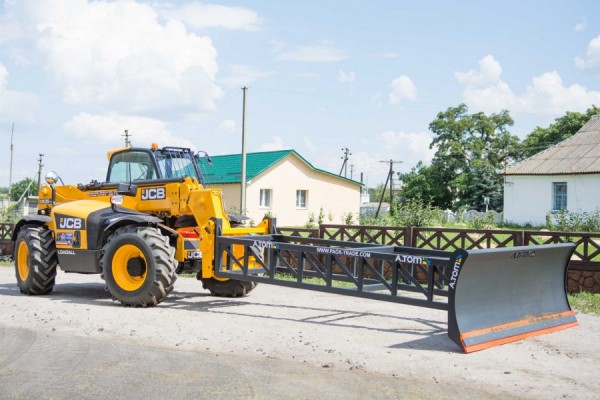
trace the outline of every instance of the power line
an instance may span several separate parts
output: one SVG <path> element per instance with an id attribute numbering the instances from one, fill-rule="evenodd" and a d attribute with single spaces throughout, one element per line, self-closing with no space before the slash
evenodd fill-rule
<path id="1" fill-rule="evenodd" d="M 124 130 L 124 134 L 120 136 L 124 137 L 125 145 L 125 147 L 129 148 L 132 147 L 132 143 L 130 139 L 130 138 L 132 135 L 128 133 L 128 130 Z"/>
<path id="2" fill-rule="evenodd" d="M 390 184 L 390 211 L 394 210 L 393 209 L 393 176 L 394 172 L 393 169 L 393 165 L 402 163 L 402 161 L 395 161 L 391 159 L 388 161 L 379 161 L 382 163 L 389 163 L 389 171 L 382 192 L 377 210 L 374 218 L 378 218 L 378 217 L 385 193 L 387 186 L 389 180 Z"/>
<path id="3" fill-rule="evenodd" d="M 338 175 L 342 176 L 341 175 L 343 170 L 344 172 L 344 177 L 347 177 L 347 164 L 349 157 L 347 156 L 352 155 L 349 150 L 348 148 L 343 148 L 341 150 L 345 153 L 343 154 L 345 155 L 340 158 L 344 160 L 342 166 Z"/>

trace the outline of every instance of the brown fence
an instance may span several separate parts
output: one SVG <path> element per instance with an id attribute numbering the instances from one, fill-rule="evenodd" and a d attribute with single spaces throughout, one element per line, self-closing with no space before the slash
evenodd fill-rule
<path id="1" fill-rule="evenodd" d="M 542 244 L 572 242 L 578 245 L 569 263 L 568 278 L 568 289 L 572 292 L 581 291 L 600 292 L 600 233 L 553 232 L 547 231 L 518 231 L 438 228 L 367 226 L 321 225 L 319 229 L 319 237 L 327 239 L 357 241 L 376 244 L 390 244 L 410 247 L 427 248 L 451 251 L 462 248 L 467 250 Z"/>
<path id="2" fill-rule="evenodd" d="M 0 223 L 0 255 L 8 255 L 12 254 L 12 249 L 13 245 L 11 240 L 11 236 L 13 229 L 14 225 L 6 223 Z"/>
<path id="3" fill-rule="evenodd" d="M 317 229 L 280 227 L 277 232 L 285 235 L 379 244 L 436 249 L 451 251 L 462 248 L 467 250 L 540 244 L 574 242 L 577 246 L 569 265 L 568 280 L 569 292 L 583 290 L 600 293 L 600 233 L 553 232 L 547 231 L 516 231 L 438 228 L 371 226 L 355 226 L 323 224 Z M 13 224 L 0 223 L 0 249 L 3 255 L 12 254 L 11 234 L 13 229 Z"/>

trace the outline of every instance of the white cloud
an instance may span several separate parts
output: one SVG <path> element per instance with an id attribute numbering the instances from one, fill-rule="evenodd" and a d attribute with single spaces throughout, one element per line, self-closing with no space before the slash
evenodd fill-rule
<path id="1" fill-rule="evenodd" d="M 471 70 L 465 73 L 461 72 L 456 72 L 455 75 L 456 79 L 462 84 L 476 86 L 490 84 L 497 82 L 501 76 L 502 70 L 500 63 L 491 55 L 487 55 L 478 62 L 479 66 L 479 71 Z"/>
<path id="2" fill-rule="evenodd" d="M 299 46 L 287 51 L 280 53 L 277 60 L 288 61 L 313 62 L 336 62 L 348 58 L 345 52 L 336 48 L 329 42 L 323 42 L 316 45 L 311 45 Z"/>
<path id="3" fill-rule="evenodd" d="M 215 108 L 215 100 L 220 97 L 221 91 L 214 81 L 218 69 L 216 59 L 217 53 L 210 39 L 187 32 L 182 23 L 174 21 L 161 24 L 155 10 L 151 6 L 130 1 L 109 2 L 103 1 L 89 2 L 81 0 L 64 1 L 48 0 L 40 2 L 12 2 L 7 5 L 19 18 L 23 35 L 33 42 L 48 70 L 62 88 L 65 101 L 74 105 L 112 109 L 128 112 L 137 112 L 158 109 L 176 109 L 181 112 L 211 110 Z"/>
<path id="4" fill-rule="evenodd" d="M 221 28 L 233 30 L 238 30 L 255 31 L 259 29 L 262 23 L 262 19 L 256 12 L 244 7 L 234 7 L 212 4 L 205 4 L 201 2 L 194 1 L 181 7 L 161 10 L 161 15 L 171 19 L 175 19 L 179 20 L 188 26 L 195 29 L 216 28 Z"/>
<path id="5" fill-rule="evenodd" d="M 576 23 L 575 27 L 575 31 L 584 31 L 587 27 L 587 18 L 585 17 L 581 17 L 579 22 Z"/>
<path id="6" fill-rule="evenodd" d="M 337 80 L 342 83 L 353 83 L 356 79 L 354 71 L 350 71 L 346 72 L 347 71 L 339 70 L 337 76 Z"/>
<path id="7" fill-rule="evenodd" d="M 263 143 L 260 147 L 260 151 L 269 151 L 282 150 L 283 148 L 283 141 L 282 137 L 278 136 L 273 136 L 270 142 Z"/>
<path id="8" fill-rule="evenodd" d="M 19 121 L 25 121 L 29 122 L 34 121 L 37 107 L 38 107 L 38 100 L 36 96 L 30 93 L 10 90 L 7 88 L 9 72 L 1 62 L 0 64 L 0 121 L 8 121 L 12 122 Z"/>
<path id="9" fill-rule="evenodd" d="M 600 92 L 590 90 L 580 85 L 574 84 L 569 86 L 565 86 L 558 72 L 554 71 L 544 73 L 533 78 L 531 82 L 520 95 L 513 92 L 509 85 L 500 79 L 501 68 L 499 63 L 490 56 L 486 56 L 487 62 L 482 59 L 479 63 L 481 71 L 470 71 L 466 73 L 457 72 L 455 76 L 459 82 L 465 85 L 463 100 L 466 104 L 478 111 L 491 112 L 500 112 L 503 108 L 515 113 L 523 113 L 552 116 L 562 114 L 567 111 L 583 111 L 593 104 L 600 104 Z"/>
<path id="10" fill-rule="evenodd" d="M 217 129 L 221 132 L 231 133 L 232 132 L 236 132 L 237 128 L 237 125 L 235 121 L 230 119 L 227 119 L 220 124 Z"/>
<path id="11" fill-rule="evenodd" d="M 79 113 L 64 125 L 65 132 L 69 135 L 84 142 L 93 143 L 112 143 L 116 147 L 124 144 L 123 138 L 124 130 L 128 130 L 128 132 L 131 136 L 131 141 L 134 146 L 148 147 L 153 143 L 158 143 L 159 146 L 177 146 L 188 147 L 194 149 L 194 144 L 188 140 L 176 137 L 169 131 L 166 123 L 156 119 L 145 117 L 122 115 L 112 113 L 97 115 L 86 113 Z"/>
<path id="12" fill-rule="evenodd" d="M 429 132 L 398 132 L 391 130 L 382 132 L 377 138 L 383 148 L 387 150 L 389 154 L 389 159 L 401 161 L 409 168 L 415 165 L 420 161 L 427 163 L 431 161 L 435 153 L 435 149 L 428 149 L 433 137 Z"/>
<path id="13" fill-rule="evenodd" d="M 417 96 L 417 91 L 416 87 L 412 81 L 409 77 L 405 75 L 401 75 L 393 80 L 391 86 L 391 91 L 388 97 L 391 104 L 397 104 L 404 100 L 416 100 Z"/>
<path id="14" fill-rule="evenodd" d="M 584 57 L 576 57 L 575 62 L 576 66 L 580 69 L 600 69 L 600 35 L 589 42 L 586 53 Z"/>
<path id="15" fill-rule="evenodd" d="M 252 67 L 243 65 L 234 65 L 229 66 L 230 71 L 230 75 L 222 79 L 221 82 L 225 85 L 229 87 L 239 87 L 246 86 L 256 81 L 269 76 L 275 74 L 275 71 L 262 71 Z"/>

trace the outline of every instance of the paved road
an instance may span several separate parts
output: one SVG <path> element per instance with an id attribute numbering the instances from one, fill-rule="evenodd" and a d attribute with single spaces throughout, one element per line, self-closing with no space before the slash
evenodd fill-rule
<path id="1" fill-rule="evenodd" d="M 42 333 L 31 330 L 0 326 L 0 399 L 105 399 L 109 398 L 142 399 L 277 399 L 383 399 L 447 398 L 445 389 L 433 383 L 427 387 L 421 383 L 358 370 L 350 371 L 271 360 L 245 355 L 216 354 L 143 346 L 122 341 L 94 339 Z M 462 398 L 490 398 L 489 394 L 472 392 Z"/>
<path id="2" fill-rule="evenodd" d="M 0 399 L 100 399 L 113 398 L 180 399 L 195 398 L 228 399 L 423 399 L 596 398 L 600 388 L 595 367 L 600 362 L 599 317 L 579 315 L 580 327 L 466 355 L 446 337 L 445 312 L 320 293 L 261 285 L 250 296 L 239 299 L 221 299 L 210 296 L 195 279 L 179 279 L 172 294 L 156 308 L 140 309 L 121 307 L 112 301 L 98 275 L 59 274 L 53 293 L 48 296 L 24 296 L 16 287 L 13 267 L 0 267 Z"/>

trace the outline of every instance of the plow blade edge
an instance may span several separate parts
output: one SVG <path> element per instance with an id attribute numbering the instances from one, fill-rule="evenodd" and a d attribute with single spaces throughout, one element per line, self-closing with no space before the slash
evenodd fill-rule
<path id="1" fill-rule="evenodd" d="M 566 274 L 569 261 L 576 246 L 571 243 L 505 248 L 485 250 L 457 251 L 449 285 L 448 336 L 467 353 L 542 334 L 575 326 L 577 322 L 568 302 L 566 292 Z"/>

